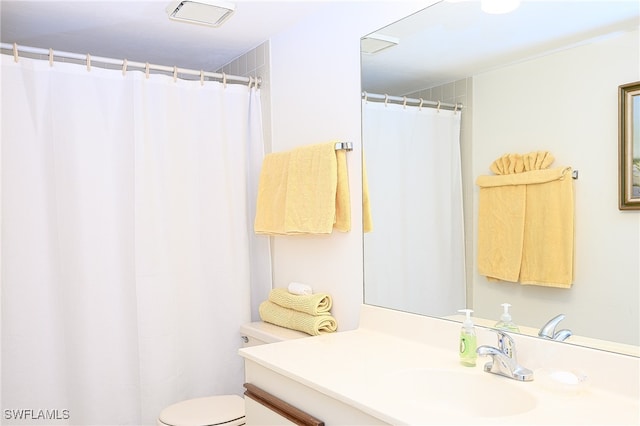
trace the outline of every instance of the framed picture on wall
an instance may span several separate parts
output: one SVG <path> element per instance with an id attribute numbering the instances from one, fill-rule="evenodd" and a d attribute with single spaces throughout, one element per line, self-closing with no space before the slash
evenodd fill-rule
<path id="1" fill-rule="evenodd" d="M 619 102 L 619 210 L 640 210 L 640 81 L 619 86 L 618 98 Z"/>

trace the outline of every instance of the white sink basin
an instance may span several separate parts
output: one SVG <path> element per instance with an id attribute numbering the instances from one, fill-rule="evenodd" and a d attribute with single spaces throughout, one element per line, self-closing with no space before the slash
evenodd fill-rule
<path id="1" fill-rule="evenodd" d="M 426 369 L 407 369 L 383 375 L 377 384 L 387 389 L 388 395 L 393 395 L 407 405 L 418 406 L 425 410 L 472 417 L 499 417 L 517 415 L 531 410 L 536 407 L 537 399 L 524 388 L 531 386 L 531 382 L 520 382 L 504 377 L 482 372 L 424 368 Z"/>

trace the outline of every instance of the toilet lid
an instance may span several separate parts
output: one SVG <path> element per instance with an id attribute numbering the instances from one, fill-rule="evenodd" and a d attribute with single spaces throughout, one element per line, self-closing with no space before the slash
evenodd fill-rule
<path id="1" fill-rule="evenodd" d="M 244 418 L 244 400 L 240 396 L 234 395 L 220 395 L 218 396 L 206 397 L 187 400 L 172 405 L 164 409 L 159 416 L 159 420 L 163 423 L 170 426 L 206 426 L 213 425 L 228 424 L 233 421 Z"/>

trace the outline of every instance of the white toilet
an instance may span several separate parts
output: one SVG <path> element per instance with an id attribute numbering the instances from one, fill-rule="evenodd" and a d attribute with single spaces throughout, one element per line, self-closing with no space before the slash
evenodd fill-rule
<path id="1" fill-rule="evenodd" d="M 192 399 L 176 403 L 162 410 L 157 420 L 157 426 L 213 426 L 217 425 L 236 426 L 245 424 L 244 399 L 237 395 L 219 395 Z M 305 333 L 288 329 L 264 322 L 254 322 L 241 326 L 240 333 L 243 343 L 243 347 L 247 347 L 309 336 Z"/>

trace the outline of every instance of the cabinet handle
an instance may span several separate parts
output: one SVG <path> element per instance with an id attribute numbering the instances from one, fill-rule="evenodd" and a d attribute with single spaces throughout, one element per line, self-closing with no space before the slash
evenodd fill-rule
<path id="1" fill-rule="evenodd" d="M 256 386 L 249 383 L 244 383 L 245 390 L 244 395 L 300 426 L 324 426 L 324 422 L 297 408 Z"/>

